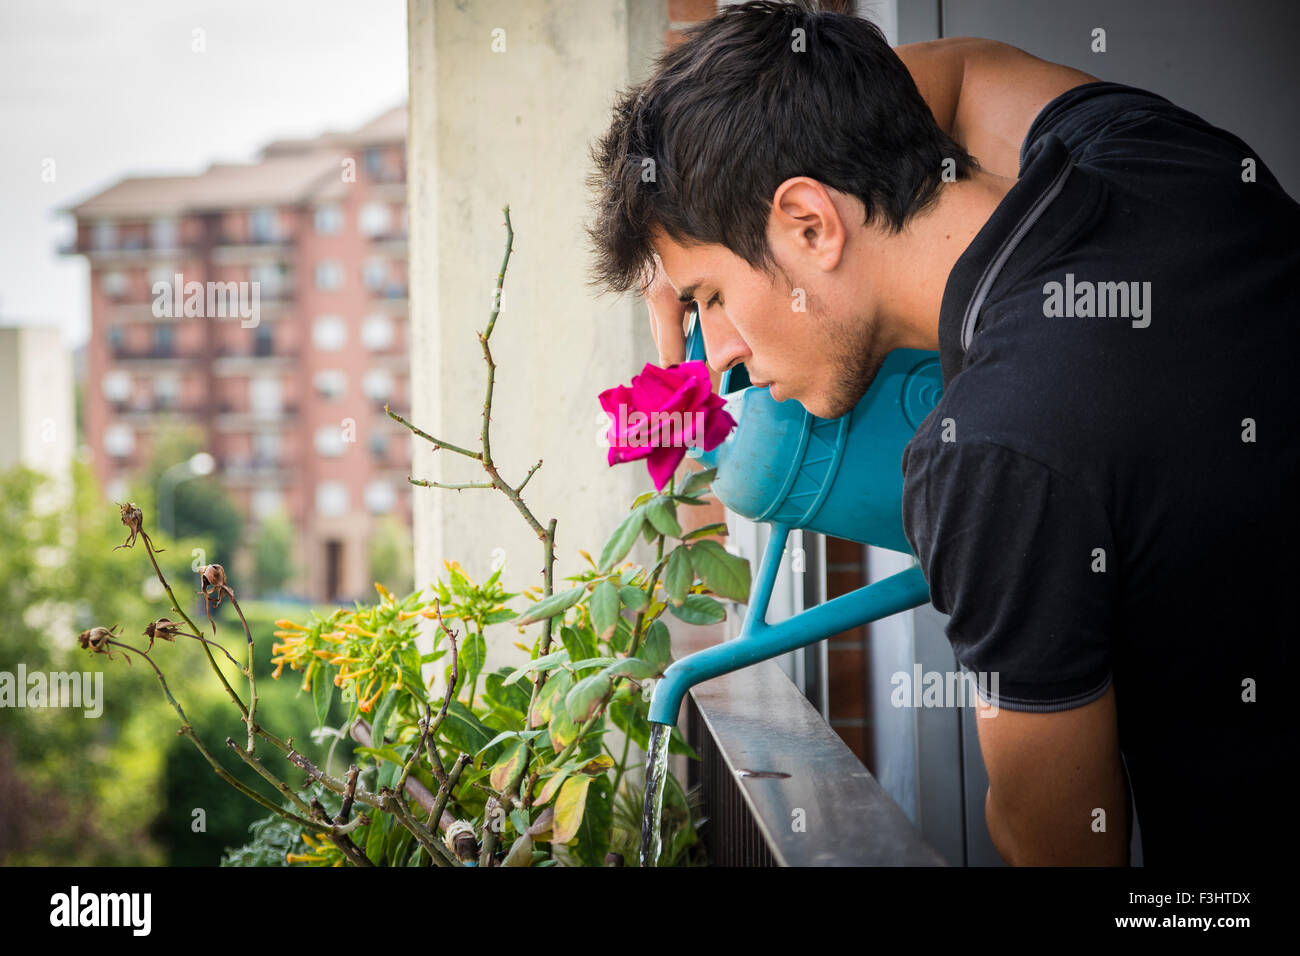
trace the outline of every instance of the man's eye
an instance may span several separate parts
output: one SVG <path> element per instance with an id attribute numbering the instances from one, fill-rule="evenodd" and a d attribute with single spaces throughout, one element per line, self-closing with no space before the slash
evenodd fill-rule
<path id="1" fill-rule="evenodd" d="M 706 308 L 710 308 L 719 303 L 719 296 L 715 293 L 711 298 L 706 305 Z"/>

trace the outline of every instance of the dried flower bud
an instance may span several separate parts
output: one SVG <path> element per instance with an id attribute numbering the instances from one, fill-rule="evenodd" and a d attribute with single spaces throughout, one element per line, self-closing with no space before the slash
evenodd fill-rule
<path id="1" fill-rule="evenodd" d="M 143 518 L 141 509 L 134 503 L 119 503 L 122 523 L 129 528 L 130 534 L 126 542 L 113 550 L 125 547 L 133 547 L 136 537 L 143 532 L 142 522 Z"/>
<path id="2" fill-rule="evenodd" d="M 220 564 L 211 564 L 202 567 L 199 572 L 205 587 L 210 587 L 219 588 L 226 585 L 226 577 L 224 569 Z"/>
<path id="3" fill-rule="evenodd" d="M 101 627 L 94 627 L 82 632 L 77 639 L 81 648 L 90 650 L 95 653 L 108 653 L 108 642 L 111 638 L 116 637 L 115 630 L 120 625 L 115 625 L 112 629 Z"/>
<path id="4" fill-rule="evenodd" d="M 147 625 L 143 633 L 150 639 L 151 648 L 155 639 L 160 639 L 173 642 L 182 625 L 167 618 L 163 617 Z"/>

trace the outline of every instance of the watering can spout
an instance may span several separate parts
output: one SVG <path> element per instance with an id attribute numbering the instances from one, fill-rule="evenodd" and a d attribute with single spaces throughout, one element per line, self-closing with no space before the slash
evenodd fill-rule
<path id="1" fill-rule="evenodd" d="M 791 528 L 774 526 L 764 559 L 763 570 L 739 637 L 688 656 L 671 664 L 655 687 L 648 717 L 651 722 L 675 725 L 685 693 L 696 684 L 816 642 L 866 622 L 877 620 L 928 602 L 930 591 L 919 567 L 913 567 L 804 612 L 777 624 L 768 624 L 765 620 L 775 575 Z"/>

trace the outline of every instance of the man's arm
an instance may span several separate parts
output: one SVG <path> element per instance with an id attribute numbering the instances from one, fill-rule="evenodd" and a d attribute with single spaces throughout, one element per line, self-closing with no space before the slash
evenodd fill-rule
<path id="1" fill-rule="evenodd" d="M 1130 836 L 1129 796 L 1118 744 L 1114 689 L 1112 685 L 1102 697 L 1079 708 L 1049 713 L 1018 712 L 977 705 L 977 727 L 981 749 L 990 782 L 985 805 L 986 821 L 994 846 L 1009 865 L 1128 865 Z M 1105 831 L 1094 830 L 1101 818 L 1097 811 L 1104 810 Z"/>
<path id="2" fill-rule="evenodd" d="M 966 150 L 990 173 L 1017 179 L 1020 148 L 1035 117 L 1050 100 L 1076 86 L 1094 81 L 1098 78 L 1069 67 L 1044 61 L 1006 43 L 978 38 L 949 38 L 901 46 L 894 49 L 910 73 L 940 127 Z"/>

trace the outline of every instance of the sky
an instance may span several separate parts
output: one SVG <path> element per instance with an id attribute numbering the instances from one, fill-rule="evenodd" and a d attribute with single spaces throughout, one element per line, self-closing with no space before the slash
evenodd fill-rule
<path id="1" fill-rule="evenodd" d="M 213 162 L 249 162 L 269 140 L 353 128 L 407 99 L 406 14 L 402 0 L 0 0 L 0 325 L 57 325 L 70 349 L 84 343 L 90 332 L 88 266 L 83 257 L 59 255 L 57 249 L 72 238 L 72 217 L 58 212 L 130 175 L 199 173 Z"/>

